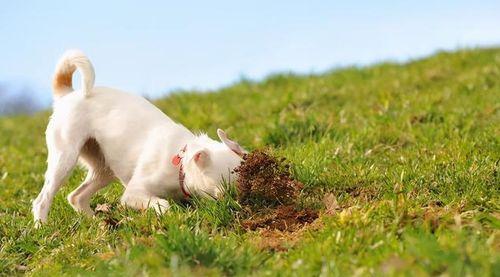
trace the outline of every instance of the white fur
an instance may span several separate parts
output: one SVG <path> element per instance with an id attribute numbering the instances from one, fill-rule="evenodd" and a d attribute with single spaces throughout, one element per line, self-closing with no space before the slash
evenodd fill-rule
<path id="1" fill-rule="evenodd" d="M 81 91 L 85 97 L 89 96 L 94 85 L 95 77 L 94 69 L 91 63 L 84 53 L 79 50 L 74 49 L 66 51 L 60 59 L 57 65 L 55 70 L 56 74 L 67 73 L 72 74 L 77 68 L 81 73 L 82 78 L 81 83 Z M 71 86 L 68 91 L 72 90 Z"/>
<path id="2" fill-rule="evenodd" d="M 82 75 L 82 90 L 70 91 L 54 98 L 54 110 L 46 131 L 46 138 L 48 150 L 48 165 L 42 190 L 33 203 L 33 214 L 36 222 L 45 222 L 54 196 L 77 163 L 79 158 L 88 169 L 88 174 L 84 182 L 67 197 L 75 210 L 89 214 L 93 213 L 89 205 L 91 196 L 114 179 L 119 179 L 126 188 L 121 200 L 122 204 L 138 209 L 152 207 L 161 213 L 170 207 L 166 198 L 178 198 L 182 197 L 178 176 L 179 168 L 171 164 L 171 158 L 187 145 L 182 162 L 185 173 L 185 184 L 190 193 L 217 198 L 221 193 L 221 181 L 233 179 L 232 171 L 242 161 L 234 146 L 224 142 L 215 141 L 204 135 L 196 136 L 185 127 L 173 121 L 145 99 L 141 97 L 105 87 L 94 87 L 94 70 L 88 58 L 81 51 L 70 51 L 63 56 L 57 66 L 55 80 L 59 75 L 74 71 L 73 67 L 77 67 Z M 85 150 L 90 138 L 96 141 L 102 154 L 101 158 L 93 152 Z M 219 130 L 219 136 L 225 133 Z"/>

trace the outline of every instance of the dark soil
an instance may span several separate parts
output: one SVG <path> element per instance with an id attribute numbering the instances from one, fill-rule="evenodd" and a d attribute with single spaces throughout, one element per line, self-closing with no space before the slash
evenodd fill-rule
<path id="1" fill-rule="evenodd" d="M 289 165 L 285 163 L 285 158 L 278 159 L 268 154 L 262 150 L 258 150 L 244 156 L 244 162 L 235 170 L 238 175 L 238 196 L 240 203 L 249 205 L 254 204 L 260 204 L 274 206 L 289 204 L 295 202 L 299 195 L 300 191 L 303 187 L 302 183 L 293 179 L 290 174 Z"/>
<path id="2" fill-rule="evenodd" d="M 314 221 L 318 216 L 318 212 L 310 209 L 299 209 L 295 207 L 304 184 L 292 178 L 289 165 L 284 158 L 279 159 L 274 157 L 262 150 L 258 150 L 244 156 L 244 161 L 235 171 L 238 175 L 238 200 L 244 208 L 242 215 L 242 226 L 246 229 L 251 230 L 264 229 L 286 231 L 294 232 L 306 224 Z"/>
<path id="3" fill-rule="evenodd" d="M 316 211 L 309 209 L 298 210 L 292 205 L 288 205 L 286 206 L 280 206 L 271 210 L 271 212 L 256 216 L 250 217 L 242 222 L 242 226 L 246 229 L 252 230 L 263 229 L 267 229 L 285 231 L 295 231 L 299 229 L 304 225 L 308 223 L 312 223 L 319 215 Z"/>

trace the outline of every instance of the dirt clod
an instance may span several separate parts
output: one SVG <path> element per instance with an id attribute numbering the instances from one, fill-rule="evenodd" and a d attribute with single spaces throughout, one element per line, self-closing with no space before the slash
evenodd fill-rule
<path id="1" fill-rule="evenodd" d="M 263 229 L 293 232 L 299 229 L 306 224 L 313 222 L 318 216 L 318 212 L 311 209 L 298 209 L 296 206 L 303 184 L 295 179 L 291 176 L 290 167 L 284 158 L 279 159 L 270 155 L 263 150 L 258 150 L 246 155 L 243 162 L 235 171 L 238 175 L 238 199 L 244 208 L 242 215 L 242 225 L 245 229 L 252 230 Z"/>
<path id="2" fill-rule="evenodd" d="M 275 206 L 289 204 L 295 202 L 303 186 L 299 181 L 294 180 L 291 176 L 289 167 L 284 158 L 278 159 L 261 150 L 257 150 L 249 154 L 245 155 L 243 163 L 235 170 L 238 175 L 239 202 L 243 204 L 262 204 Z"/>

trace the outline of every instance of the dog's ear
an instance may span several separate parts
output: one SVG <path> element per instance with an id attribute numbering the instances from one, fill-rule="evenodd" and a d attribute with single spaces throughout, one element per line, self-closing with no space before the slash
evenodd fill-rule
<path id="1" fill-rule="evenodd" d="M 236 142 L 229 139 L 226 134 L 222 129 L 218 129 L 217 132 L 218 135 L 221 141 L 230 149 L 234 152 L 241 157 L 247 152 Z"/>
<path id="2" fill-rule="evenodd" d="M 207 166 L 210 160 L 209 153 L 206 149 L 201 149 L 203 150 L 198 150 L 193 156 L 193 158 L 192 158 L 198 167 L 203 168 Z"/>

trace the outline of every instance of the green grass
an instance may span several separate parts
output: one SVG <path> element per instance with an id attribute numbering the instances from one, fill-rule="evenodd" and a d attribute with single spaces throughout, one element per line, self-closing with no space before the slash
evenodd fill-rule
<path id="1" fill-rule="evenodd" d="M 160 217 L 151 212 L 138 212 L 123 208 L 118 204 L 122 189 L 118 183 L 110 186 L 93 198 L 92 205 L 111 203 L 112 213 L 90 218 L 75 214 L 64 198 L 83 178 L 84 172 L 77 169 L 55 200 L 48 224 L 39 230 L 33 228 L 30 202 L 41 189 L 45 167 L 44 131 L 49 112 L 32 115 L 0 118 L 0 274 L 11 275 L 27 273 L 31 275 L 100 275 L 104 276 L 149 275 L 269 275 L 273 276 L 352 275 L 498 275 L 500 271 L 500 183 L 499 172 L 500 150 L 500 49 L 475 49 L 439 54 L 405 64 L 384 63 L 364 68 L 349 67 L 317 75 L 274 75 L 260 82 L 244 80 L 222 90 L 201 94 L 190 92 L 177 93 L 155 102 L 168 115 L 193 130 L 206 130 L 213 138 L 217 127 L 223 128 L 249 150 L 267 146 L 273 154 L 286 157 L 291 163 L 294 176 L 305 184 L 300 204 L 319 209 L 322 215 L 318 221 L 296 234 L 284 236 L 281 242 L 286 251 L 276 252 L 262 246 L 261 232 L 247 232 L 240 227 L 238 213 L 240 208 L 234 200 L 234 192 L 219 202 L 196 201 L 191 205 L 174 205 L 171 211 Z M 322 200 L 326 193 L 333 193 L 340 207 L 327 215 Z"/>

